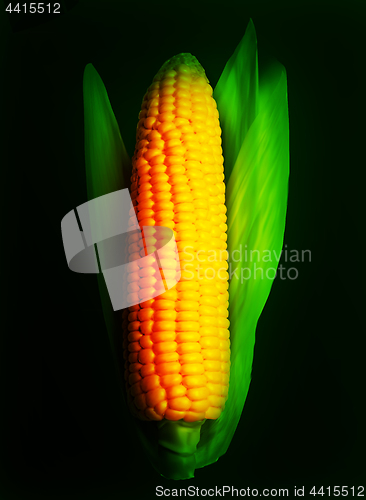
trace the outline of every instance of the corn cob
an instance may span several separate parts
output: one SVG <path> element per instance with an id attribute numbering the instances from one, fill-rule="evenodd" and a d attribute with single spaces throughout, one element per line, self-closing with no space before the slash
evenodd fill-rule
<path id="1" fill-rule="evenodd" d="M 227 236 L 224 173 L 218 110 L 205 72 L 195 57 L 190 54 L 179 54 L 165 63 L 155 77 L 143 99 L 137 127 L 135 152 L 132 160 L 131 197 L 139 226 L 165 226 L 173 230 L 179 254 L 181 277 L 177 285 L 159 296 L 128 308 L 123 313 L 125 380 L 128 402 L 132 413 L 141 420 L 196 422 L 219 418 L 228 395 L 230 352 L 228 309 Z M 153 289 L 156 279 L 138 266 L 137 261 L 128 281 L 131 302 L 142 301 Z M 145 256 L 145 245 L 134 236 L 130 236 L 128 250 L 130 261 Z M 172 278 L 178 271 L 171 265 Z M 130 226 L 137 219 L 131 217 Z M 151 253 L 156 247 L 150 246 Z"/>

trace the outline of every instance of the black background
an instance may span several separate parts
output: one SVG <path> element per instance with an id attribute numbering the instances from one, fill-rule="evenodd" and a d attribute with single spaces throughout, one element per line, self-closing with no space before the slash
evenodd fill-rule
<path id="1" fill-rule="evenodd" d="M 2 139 L 1 184 L 2 285 L 1 370 L 1 458 L 0 499 L 62 498 L 75 499 L 155 498 L 155 487 L 210 487 L 228 485 L 243 488 L 288 488 L 292 498 L 294 487 L 349 486 L 365 485 L 365 331 L 363 313 L 364 297 L 364 205 L 365 79 L 366 17 L 362 2 L 205 2 L 88 1 L 61 2 L 61 16 L 1 14 Z M 242 416 L 229 451 L 213 465 L 197 470 L 193 480 L 174 482 L 159 477 L 136 444 L 135 436 L 129 431 L 102 314 L 95 275 L 81 275 L 68 271 L 59 226 L 63 215 L 87 200 L 84 162 L 82 77 L 85 64 L 92 62 L 106 86 L 128 153 L 133 154 L 137 117 L 145 90 L 164 61 L 178 52 L 191 52 L 200 60 L 213 87 L 245 31 L 250 16 L 256 28 L 259 57 L 266 52 L 278 59 L 287 69 L 290 128 L 290 185 L 285 242 L 287 250 L 311 250 L 311 262 L 297 263 L 298 280 L 276 280 L 257 327 L 253 378 Z M 286 269 L 294 265 L 281 259 Z"/>

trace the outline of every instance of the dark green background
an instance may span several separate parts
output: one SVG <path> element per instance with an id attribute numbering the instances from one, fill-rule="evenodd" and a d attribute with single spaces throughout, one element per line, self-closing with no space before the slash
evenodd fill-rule
<path id="1" fill-rule="evenodd" d="M 128 2 L 106 1 L 62 2 L 62 16 L 1 16 L 2 137 L 1 186 L 2 271 L 1 384 L 1 458 L 0 499 L 154 499 L 156 485 L 172 487 L 233 485 L 238 488 L 290 488 L 304 486 L 365 485 L 365 403 L 364 240 L 365 47 L 366 17 L 362 2 L 208 2 Z M 105 84 L 129 154 L 133 153 L 137 117 L 143 95 L 162 62 L 178 52 L 192 52 L 201 62 L 213 87 L 243 35 L 250 16 L 254 22 L 258 39 L 259 65 L 267 52 L 279 60 L 287 69 L 290 127 L 291 174 L 285 243 L 288 249 L 311 250 L 313 261 L 297 264 L 298 280 L 276 280 L 258 325 L 252 383 L 241 419 L 229 451 L 216 463 L 196 472 L 195 479 L 176 483 L 159 478 L 142 453 L 127 426 L 99 301 L 96 277 L 69 272 L 61 240 L 60 221 L 65 214 L 87 200 L 84 162 L 82 77 L 85 64 L 92 62 Z"/>

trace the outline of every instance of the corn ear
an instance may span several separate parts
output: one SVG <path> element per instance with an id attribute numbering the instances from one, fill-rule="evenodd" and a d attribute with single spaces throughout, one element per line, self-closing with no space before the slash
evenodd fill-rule
<path id="1" fill-rule="evenodd" d="M 214 91 L 220 115 L 225 161 L 225 174 L 227 186 L 228 228 L 228 254 L 243 244 L 254 249 L 274 251 L 279 255 L 282 247 L 286 212 L 288 179 L 289 172 L 287 90 L 285 69 L 277 63 L 258 83 L 257 52 L 254 26 L 251 20 L 247 30 L 234 55 L 229 61 Z M 228 398 L 220 418 L 206 420 L 196 446 L 195 467 L 202 467 L 214 462 L 226 452 L 238 424 L 250 384 L 256 324 L 270 292 L 273 278 L 241 282 L 233 275 L 229 289 L 231 299 L 229 307 L 231 327 L 231 366 Z M 84 76 L 84 104 L 90 110 L 86 122 L 94 115 L 94 122 L 100 124 L 90 129 L 90 134 L 85 143 L 89 200 L 112 191 L 129 187 L 128 182 L 120 176 L 121 168 L 128 173 L 131 167 L 127 154 L 116 153 L 110 164 L 110 169 L 106 172 L 103 159 L 110 151 L 108 144 L 98 143 L 98 153 L 92 144 L 106 123 L 112 126 L 111 136 L 116 138 L 119 152 L 123 151 L 123 143 L 102 82 L 92 66 L 88 64 Z M 154 468 L 160 473 L 157 442 L 158 434 L 150 425 L 155 423 L 130 419 Z M 121 360 L 115 347 L 120 334 L 107 294 L 103 280 L 98 276 L 104 314 L 113 349 L 120 368 Z M 111 185 L 98 189 L 99 182 L 88 182 L 101 176 L 113 180 Z M 94 101 L 89 98 L 95 92 Z M 266 275 L 266 263 L 262 264 Z M 245 262 L 245 266 L 250 267 L 251 263 Z M 172 478 L 176 469 L 173 465 Z"/>

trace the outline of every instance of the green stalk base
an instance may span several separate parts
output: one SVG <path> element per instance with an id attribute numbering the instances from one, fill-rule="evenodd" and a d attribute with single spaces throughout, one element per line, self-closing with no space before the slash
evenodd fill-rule
<path id="1" fill-rule="evenodd" d="M 205 420 L 194 422 L 186 422 L 182 420 L 176 421 L 164 420 L 158 422 L 158 450 L 159 468 L 161 475 L 168 479 L 172 479 L 176 480 L 193 478 L 196 466 L 195 454 L 200 438 L 200 433 L 201 427 Z"/>

